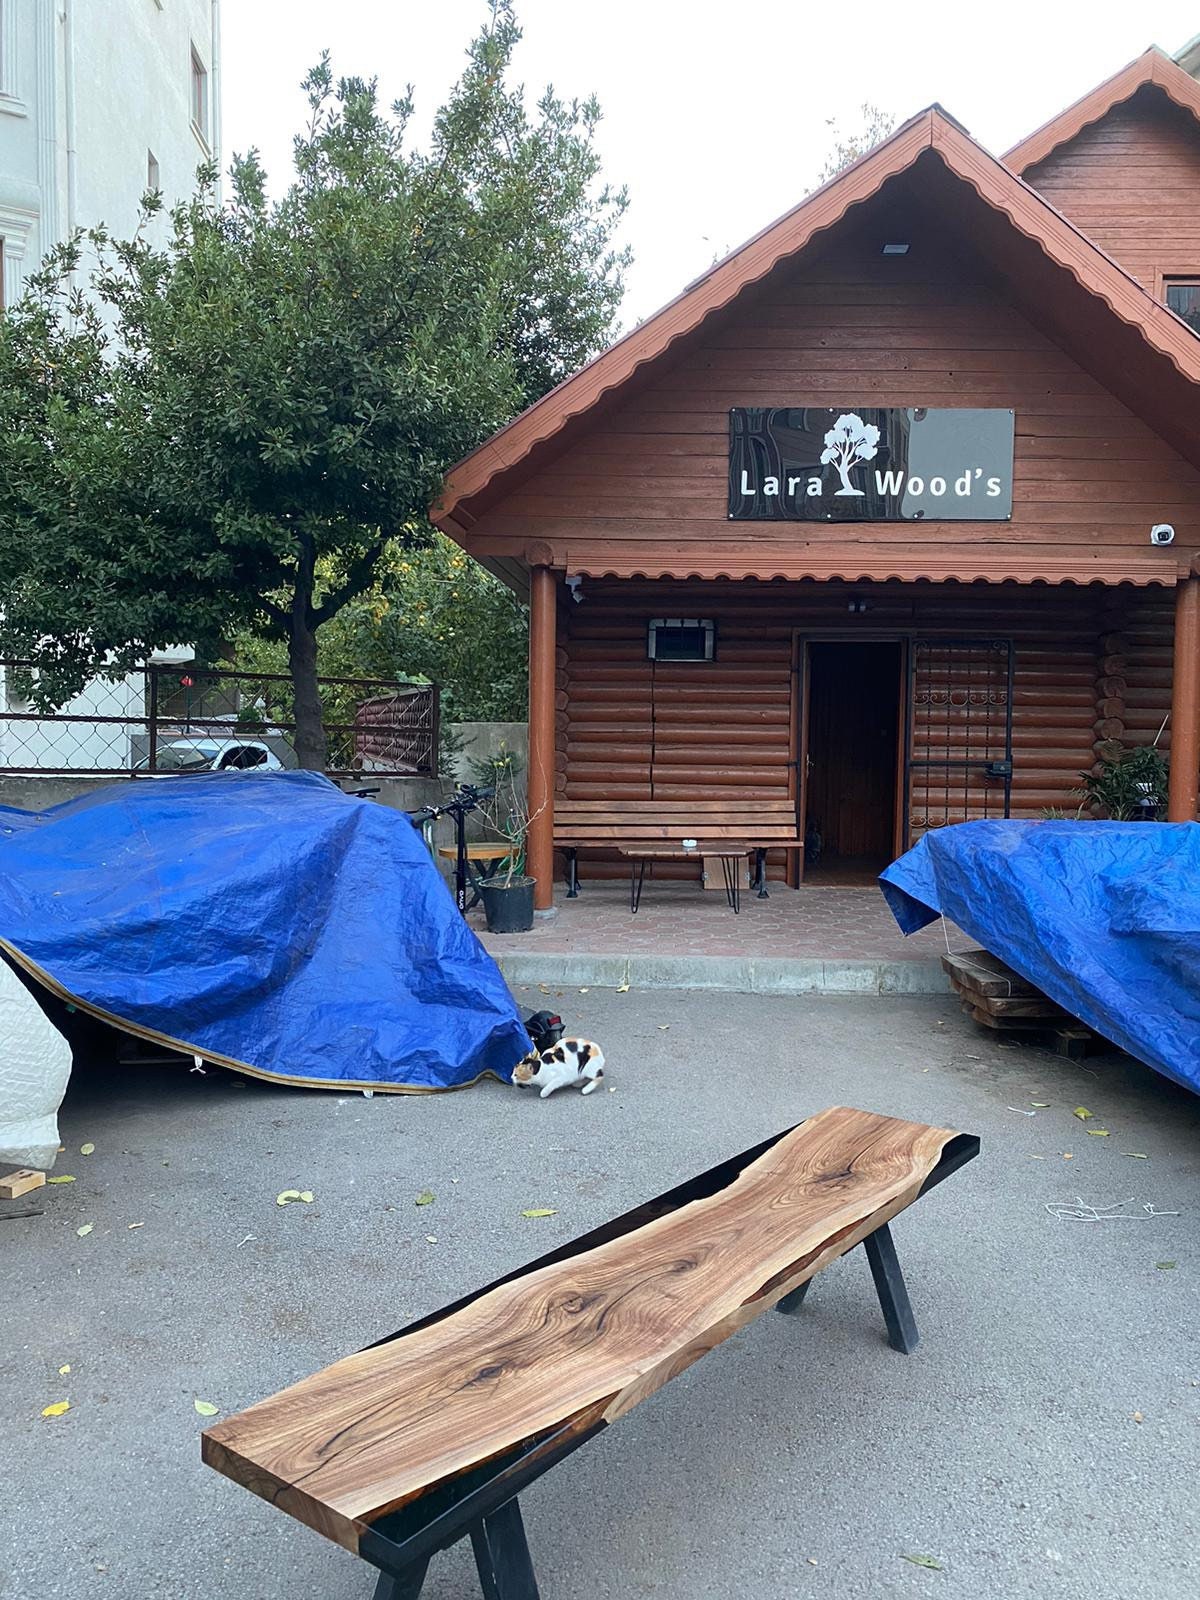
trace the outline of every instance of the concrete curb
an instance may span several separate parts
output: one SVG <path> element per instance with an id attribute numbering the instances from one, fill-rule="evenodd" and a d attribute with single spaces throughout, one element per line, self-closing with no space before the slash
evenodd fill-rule
<path id="1" fill-rule="evenodd" d="M 498 952 L 492 952 L 509 985 L 536 984 L 614 988 L 627 984 L 634 989 L 697 989 L 786 996 L 821 994 L 851 995 L 909 995 L 950 993 L 951 987 L 938 959 L 878 960 L 669 956 L 572 953 Z"/>

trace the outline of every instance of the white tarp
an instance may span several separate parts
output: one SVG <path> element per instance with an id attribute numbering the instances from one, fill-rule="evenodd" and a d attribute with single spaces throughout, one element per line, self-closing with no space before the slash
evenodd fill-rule
<path id="1" fill-rule="evenodd" d="M 57 1112 L 65 1092 L 71 1070 L 71 1050 L 65 1038 L 59 1033 L 6 962 L 0 960 L 0 1163 L 46 1169 L 54 1165 L 59 1143 Z"/>

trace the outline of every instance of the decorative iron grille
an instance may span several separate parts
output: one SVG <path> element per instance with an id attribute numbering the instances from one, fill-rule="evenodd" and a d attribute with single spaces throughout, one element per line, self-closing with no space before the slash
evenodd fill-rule
<path id="1" fill-rule="evenodd" d="M 910 658 L 908 753 L 906 777 L 910 842 L 927 830 L 961 822 L 1010 814 L 1012 782 L 1013 647 L 1010 640 L 934 640 L 914 640 Z"/>
<path id="2" fill-rule="evenodd" d="M 0 661 L 0 772 L 49 775 L 90 774 L 122 777 L 231 768 L 295 769 L 293 690 L 288 676 L 172 665 L 142 667 L 117 678 L 97 678 L 63 707 L 47 712 L 36 704 L 37 669 L 28 662 Z M 440 696 L 437 686 L 375 679 L 323 678 L 318 681 L 327 751 L 326 772 L 333 776 L 437 776 Z"/>

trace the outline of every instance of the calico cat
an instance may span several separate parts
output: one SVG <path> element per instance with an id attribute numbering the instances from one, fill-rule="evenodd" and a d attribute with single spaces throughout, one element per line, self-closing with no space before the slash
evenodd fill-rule
<path id="1" fill-rule="evenodd" d="M 540 1098 L 547 1098 L 559 1088 L 580 1085 L 585 1096 L 599 1087 L 603 1077 L 604 1056 L 599 1046 L 582 1038 L 565 1038 L 541 1053 L 534 1051 L 521 1060 L 513 1070 L 513 1082 L 520 1086 L 532 1086 L 540 1088 Z"/>

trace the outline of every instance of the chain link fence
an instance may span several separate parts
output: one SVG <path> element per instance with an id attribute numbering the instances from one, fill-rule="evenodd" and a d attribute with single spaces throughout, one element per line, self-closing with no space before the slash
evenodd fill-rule
<path id="1" fill-rule="evenodd" d="M 288 676 L 177 666 L 147 666 L 114 679 L 96 678 L 64 706 L 47 713 L 37 705 L 37 669 L 28 662 L 0 661 L 0 771 L 12 774 L 133 776 L 231 768 L 295 769 L 293 691 Z M 375 679 L 325 678 L 318 680 L 327 753 L 325 772 L 334 777 L 368 775 L 405 777 L 438 775 L 439 693 L 437 686 Z"/>

